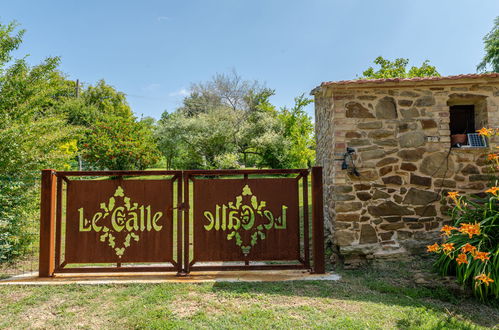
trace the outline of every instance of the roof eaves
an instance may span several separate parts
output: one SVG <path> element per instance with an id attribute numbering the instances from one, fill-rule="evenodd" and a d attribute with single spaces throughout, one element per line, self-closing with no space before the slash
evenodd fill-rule
<path id="1" fill-rule="evenodd" d="M 491 81 L 499 83 L 499 73 L 486 73 L 482 74 L 465 74 L 449 76 L 418 77 L 412 78 L 395 78 L 373 79 L 360 79 L 324 82 L 319 86 L 313 89 L 310 93 L 314 95 L 325 88 L 365 88 L 383 86 L 383 87 L 396 86 L 403 87 L 419 85 L 434 85 L 439 83 L 451 85 L 465 83 L 469 81 L 474 81 L 481 79 L 485 82 L 491 82 Z"/>

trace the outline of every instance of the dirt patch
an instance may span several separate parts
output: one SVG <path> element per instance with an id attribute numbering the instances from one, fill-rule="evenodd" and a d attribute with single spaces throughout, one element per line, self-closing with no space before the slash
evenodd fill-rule
<path id="1" fill-rule="evenodd" d="M 0 295 L 2 298 L 2 303 L 6 304 L 10 303 L 14 303 L 19 301 L 25 298 L 30 295 L 30 293 L 26 291 L 14 290 L 10 292 L 8 292 L 0 293 Z"/>
<path id="2" fill-rule="evenodd" d="M 274 294 L 270 296 L 263 294 L 257 294 L 238 296 L 226 296 L 222 294 L 193 292 L 189 292 L 187 295 L 177 298 L 172 304 L 172 311 L 178 318 L 189 318 L 201 311 L 211 315 L 219 315 L 229 312 L 238 312 L 252 306 L 258 305 L 258 308 L 271 310 L 277 307 L 280 309 L 289 310 L 288 316 L 294 315 L 298 318 L 303 317 L 300 312 L 293 312 L 293 309 L 298 309 L 302 307 L 310 307 L 318 311 L 325 311 L 333 309 L 337 309 L 351 313 L 359 313 L 363 311 L 363 306 L 357 302 L 327 298 L 322 298 L 306 297 L 298 295 L 293 296 Z"/>
<path id="3" fill-rule="evenodd" d="M 65 301 L 63 300 L 54 301 L 53 299 L 37 304 L 32 307 L 25 310 L 19 317 L 24 321 L 32 328 L 49 328 L 50 323 L 58 317 L 57 308 L 60 305 Z"/>
<path id="4" fill-rule="evenodd" d="M 198 302 L 194 301 L 190 301 L 186 300 L 188 301 L 178 301 L 173 304 L 177 307 L 173 310 L 174 315 L 175 315 L 180 318 L 188 318 L 194 315 L 199 311 L 202 304 Z"/>
<path id="5" fill-rule="evenodd" d="M 60 293 L 51 294 L 47 300 L 41 298 L 33 304 L 28 305 L 19 315 L 19 320 L 23 322 L 17 325 L 21 327 L 34 328 L 51 328 L 55 327 L 72 328 L 88 328 L 97 329 L 104 328 L 109 325 L 111 320 L 108 314 L 113 307 L 113 299 L 106 299 L 109 289 L 101 292 L 98 297 L 94 298 L 80 292 Z"/>
<path id="6" fill-rule="evenodd" d="M 219 307 L 229 302 L 225 299 L 213 293 L 205 293 L 190 291 L 186 296 L 180 297 L 174 300 L 171 305 L 172 311 L 177 317 L 182 318 L 188 318 L 194 315 L 201 310 L 204 312 L 215 315 L 223 313 Z"/>

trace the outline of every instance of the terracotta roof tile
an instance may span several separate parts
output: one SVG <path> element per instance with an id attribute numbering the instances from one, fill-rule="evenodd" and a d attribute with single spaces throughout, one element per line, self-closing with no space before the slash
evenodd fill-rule
<path id="1" fill-rule="evenodd" d="M 359 79 L 349 80 L 322 82 L 320 86 L 328 86 L 351 85 L 370 84 L 377 83 L 381 84 L 386 83 L 395 83 L 414 82 L 437 81 L 457 80 L 464 79 L 496 78 L 499 78 L 499 73 L 485 73 L 481 74 L 465 74 L 446 76 L 421 77 L 409 78 L 395 78 L 373 79 Z"/>

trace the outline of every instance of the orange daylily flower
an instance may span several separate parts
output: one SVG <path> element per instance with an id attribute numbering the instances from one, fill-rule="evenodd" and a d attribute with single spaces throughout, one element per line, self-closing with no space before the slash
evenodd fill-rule
<path id="1" fill-rule="evenodd" d="M 461 252 L 463 253 L 472 252 L 472 254 L 474 254 L 473 252 L 476 251 L 476 247 L 468 243 L 462 247 L 461 248 Z"/>
<path id="2" fill-rule="evenodd" d="M 459 266 L 460 265 L 463 263 L 468 264 L 468 262 L 466 254 L 462 253 L 460 254 L 459 254 L 457 258 L 456 259 L 456 260 Z"/>
<path id="3" fill-rule="evenodd" d="M 469 238 L 472 238 L 474 234 L 475 235 L 480 235 L 480 224 L 476 223 L 477 224 L 469 224 L 463 223 L 459 229 L 458 229 L 461 233 L 466 234 L 468 234 Z"/>
<path id="4" fill-rule="evenodd" d="M 480 259 L 481 261 L 485 262 L 486 260 L 490 260 L 489 254 L 491 253 L 489 252 L 476 252 L 474 255 L 474 260 Z"/>
<path id="5" fill-rule="evenodd" d="M 480 134 L 479 135 L 487 136 L 487 137 L 492 135 L 494 134 L 494 130 L 485 128 L 484 126 L 482 129 L 476 131 Z"/>
<path id="6" fill-rule="evenodd" d="M 440 246 L 436 243 L 432 245 L 428 245 L 427 248 L 427 252 L 438 252 L 440 247 L 438 247 Z"/>
<path id="7" fill-rule="evenodd" d="M 454 250 L 454 243 L 444 243 L 446 244 L 442 244 L 443 251 L 447 253 L 448 253 Z"/>
<path id="8" fill-rule="evenodd" d="M 456 204 L 459 204 L 458 195 L 459 197 L 459 192 L 455 191 L 456 192 L 448 192 L 447 196 L 451 198 Z"/>
<path id="9" fill-rule="evenodd" d="M 494 280 L 489 277 L 490 275 L 490 273 L 487 275 L 483 273 L 475 277 L 475 280 L 479 280 L 480 281 L 488 286 L 489 284 L 494 282 Z"/>
<path id="10" fill-rule="evenodd" d="M 497 196 L 497 192 L 499 191 L 499 187 L 498 187 L 495 186 L 491 188 L 485 191 L 485 192 L 490 193 L 496 196 Z"/>
<path id="11" fill-rule="evenodd" d="M 457 228 L 455 227 L 450 226 L 446 225 L 441 228 L 442 233 L 443 232 L 445 232 L 445 235 L 449 236 L 451 235 L 451 231 L 453 230 L 457 230 Z"/>
<path id="12" fill-rule="evenodd" d="M 498 158 L 499 158 L 499 155 L 498 155 L 494 153 L 490 153 L 492 154 L 488 154 L 487 158 L 489 159 L 487 160 L 494 160 Z"/>

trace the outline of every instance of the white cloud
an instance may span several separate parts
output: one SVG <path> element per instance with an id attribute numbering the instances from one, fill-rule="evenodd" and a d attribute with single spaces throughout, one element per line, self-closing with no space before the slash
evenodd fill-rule
<path id="1" fill-rule="evenodd" d="M 181 88 L 180 90 L 173 92 L 169 94 L 170 97 L 181 96 L 188 96 L 190 93 L 190 91 L 184 88 Z"/>
<path id="2" fill-rule="evenodd" d="M 166 16 L 161 16 L 157 17 L 157 20 L 158 22 L 165 21 L 169 20 L 170 18 Z"/>

